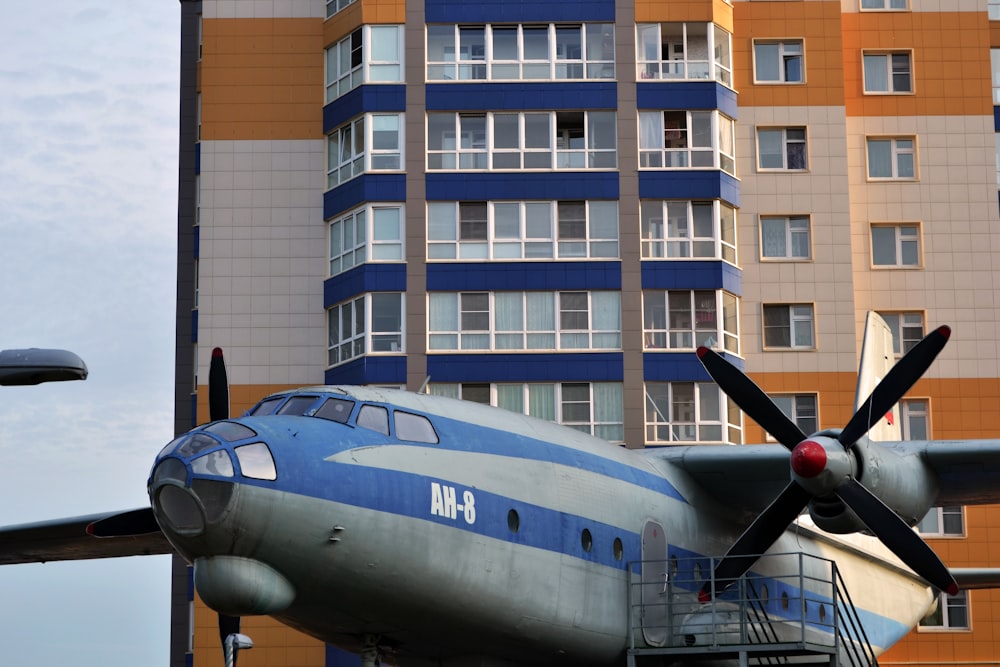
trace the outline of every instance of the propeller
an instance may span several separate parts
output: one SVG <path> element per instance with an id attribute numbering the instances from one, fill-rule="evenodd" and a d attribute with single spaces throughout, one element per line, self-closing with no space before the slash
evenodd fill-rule
<path id="1" fill-rule="evenodd" d="M 856 479 L 850 448 L 897 403 L 929 367 L 950 337 L 950 327 L 942 326 L 930 333 L 893 366 L 836 437 L 817 434 L 807 437 L 751 379 L 717 353 L 705 347 L 698 348 L 699 359 L 719 386 L 743 411 L 790 451 L 791 480 L 782 492 L 749 526 L 717 565 L 712 581 L 706 583 L 698 595 L 704 601 L 720 593 L 752 567 L 758 556 L 768 550 L 813 498 L 833 495 L 840 499 L 891 551 L 919 575 L 936 587 L 950 594 L 958 593 L 957 582 L 932 549 L 890 508 Z"/>
<path id="2" fill-rule="evenodd" d="M 218 347 L 213 348 L 209 371 L 208 386 L 209 417 L 212 422 L 229 419 L 229 393 L 228 378 L 222 349 Z M 224 654 L 226 654 L 226 642 L 229 637 L 240 633 L 241 620 L 239 616 L 231 616 L 219 613 L 218 618 L 220 640 L 223 646 Z M 234 665 L 236 660 L 234 654 L 232 660 Z M 225 655 L 228 662 L 229 655 Z"/>

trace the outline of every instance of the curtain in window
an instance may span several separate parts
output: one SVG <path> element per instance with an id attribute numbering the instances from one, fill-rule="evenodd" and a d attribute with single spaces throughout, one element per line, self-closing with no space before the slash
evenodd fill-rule
<path id="1" fill-rule="evenodd" d="M 528 292 L 526 296 L 526 308 L 527 330 L 531 332 L 544 332 L 542 333 L 529 333 L 527 348 L 532 349 L 555 349 L 555 294 L 550 292 Z"/>
<path id="2" fill-rule="evenodd" d="M 555 386 L 552 384 L 528 384 L 528 390 L 529 400 L 528 415 L 549 421 L 555 421 L 556 416 L 555 411 Z"/>
<path id="3" fill-rule="evenodd" d="M 639 121 L 640 149 L 664 149 L 664 135 L 662 121 L 662 114 L 659 112 L 639 112 Z"/>
<path id="4" fill-rule="evenodd" d="M 495 341 L 496 349 L 524 349 L 522 332 L 524 328 L 523 309 L 523 302 L 524 292 L 497 292 L 494 296 L 494 324 L 496 332 Z M 503 334 L 499 332 L 516 332 L 508 334 Z"/>
<path id="5" fill-rule="evenodd" d="M 786 240 L 784 219 L 780 218 L 761 218 L 761 230 L 763 257 L 786 257 Z"/>
<path id="6" fill-rule="evenodd" d="M 497 384 L 496 388 L 497 406 L 517 413 L 524 414 L 524 396 L 523 385 L 519 384 Z"/>
<path id="7" fill-rule="evenodd" d="M 431 293 L 429 300 L 429 326 L 431 331 L 458 331 L 458 308 L 457 295 L 450 293 Z"/>
<path id="8" fill-rule="evenodd" d="M 594 435 L 603 439 L 616 442 L 624 440 L 623 427 L 623 392 L 621 383 L 599 383 L 592 383 L 593 407 L 594 421 L 596 422 Z"/>
<path id="9" fill-rule="evenodd" d="M 887 178 L 892 176 L 892 165 L 891 144 L 891 140 L 873 140 L 869 139 L 867 143 L 869 177 L 883 177 Z"/>
<path id="10" fill-rule="evenodd" d="M 888 77 L 886 63 L 887 55 L 878 55 L 866 55 L 863 57 L 864 69 L 864 86 L 866 91 L 877 92 L 889 91 L 888 82 Z"/>
<path id="11" fill-rule="evenodd" d="M 448 383 L 444 384 L 438 383 L 431 383 L 429 387 L 430 394 L 437 396 L 441 396 L 458 399 L 460 392 L 460 385 Z"/>
<path id="12" fill-rule="evenodd" d="M 779 81 L 779 60 L 778 55 L 779 49 L 779 45 L 775 43 L 769 44 L 754 44 L 754 58 L 755 76 L 758 81 Z"/>

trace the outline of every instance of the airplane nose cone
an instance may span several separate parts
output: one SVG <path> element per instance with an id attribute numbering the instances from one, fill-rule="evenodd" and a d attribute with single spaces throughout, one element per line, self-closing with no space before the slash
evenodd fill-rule
<path id="1" fill-rule="evenodd" d="M 151 503 L 155 514 L 163 527 L 169 531 L 181 536 L 194 537 L 202 534 L 208 525 L 219 520 L 231 504 L 235 487 L 233 483 L 217 480 L 194 478 L 188 486 L 188 468 L 180 459 L 166 458 L 158 464 L 153 473 L 149 490 Z"/>

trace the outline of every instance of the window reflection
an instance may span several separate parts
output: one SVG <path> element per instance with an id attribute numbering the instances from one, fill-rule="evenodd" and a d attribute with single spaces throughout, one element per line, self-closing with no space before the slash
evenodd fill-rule
<path id="1" fill-rule="evenodd" d="M 241 471 L 245 477 L 264 480 L 276 480 L 276 470 L 273 458 L 267 445 L 263 443 L 256 443 L 235 448 Z"/>

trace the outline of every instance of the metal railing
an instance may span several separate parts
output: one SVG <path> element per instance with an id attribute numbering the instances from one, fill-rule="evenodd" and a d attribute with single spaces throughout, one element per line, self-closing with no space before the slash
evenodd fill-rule
<path id="1" fill-rule="evenodd" d="M 724 591 L 716 596 L 698 596 L 701 589 L 712 590 L 717 559 L 698 557 L 636 562 L 629 564 L 629 667 L 633 667 L 635 656 L 694 653 L 739 656 L 742 664 L 784 664 L 793 656 L 813 655 L 832 665 L 844 664 L 853 667 L 870 667 L 878 664 L 834 561 L 802 553 L 761 555 L 750 573 L 727 582 Z"/>

